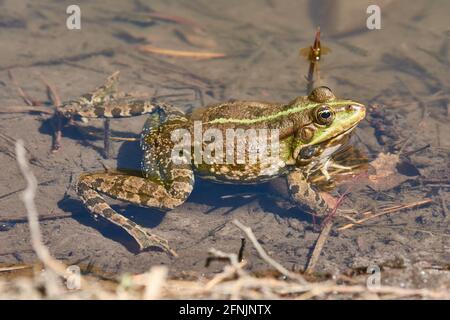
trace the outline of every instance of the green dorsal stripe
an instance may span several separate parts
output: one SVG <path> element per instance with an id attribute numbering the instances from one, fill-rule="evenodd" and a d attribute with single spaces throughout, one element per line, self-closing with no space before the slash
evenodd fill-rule
<path id="1" fill-rule="evenodd" d="M 303 104 L 293 108 L 289 109 L 276 113 L 261 117 L 253 119 L 246 119 L 224 118 L 218 118 L 211 121 L 207 122 L 207 124 L 224 124 L 228 123 L 245 124 L 253 124 L 261 122 L 273 120 L 282 117 L 316 107 L 326 103 L 311 103 L 306 105 Z M 334 102 L 329 102 L 325 104 L 331 106 L 336 106 L 350 104 L 361 105 L 351 100 L 341 100 Z"/>

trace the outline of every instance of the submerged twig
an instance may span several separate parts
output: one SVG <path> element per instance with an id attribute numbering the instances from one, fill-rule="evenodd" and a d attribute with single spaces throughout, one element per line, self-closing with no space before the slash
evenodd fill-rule
<path id="1" fill-rule="evenodd" d="M 11 70 L 8 70 L 8 74 L 10 79 L 16 87 L 18 92 L 20 96 L 28 106 L 38 106 L 42 104 L 42 103 L 33 99 L 27 94 L 25 92 L 18 83 L 14 75 Z"/>
<path id="2" fill-rule="evenodd" d="M 449 214 L 447 207 L 447 205 L 446 201 L 444 197 L 444 193 L 443 193 L 442 189 L 438 191 L 438 193 L 441 204 L 443 210 L 443 214 L 445 218 L 448 218 Z"/>
<path id="3" fill-rule="evenodd" d="M 111 142 L 110 144 L 111 136 L 110 123 L 110 119 L 106 118 L 105 120 L 104 118 L 104 138 L 103 136 L 104 144 L 104 155 L 105 159 L 109 159 L 111 155 Z"/>
<path id="4" fill-rule="evenodd" d="M 383 215 L 384 215 L 400 211 L 400 210 L 407 209 L 419 206 L 433 202 L 433 200 L 431 199 L 426 199 L 424 200 L 405 205 L 398 205 L 388 208 L 385 209 L 378 213 L 371 214 L 372 212 L 373 211 L 368 211 L 362 214 L 365 215 L 370 215 L 366 217 L 358 220 L 357 220 L 353 223 L 348 224 L 341 227 L 336 230 L 341 231 L 351 228 L 356 225 L 361 224 L 367 221 Z"/>
<path id="5" fill-rule="evenodd" d="M 9 106 L 1 107 L 0 112 L 0 114 L 7 113 L 5 114 L 16 113 L 27 113 L 34 112 L 46 114 L 51 115 L 55 112 L 54 111 L 44 106 L 37 106 L 28 105 L 24 106 Z"/>
<path id="6" fill-rule="evenodd" d="M 27 186 L 21 195 L 26 208 L 28 218 L 31 237 L 31 244 L 38 257 L 46 267 L 50 269 L 60 276 L 65 276 L 66 268 L 64 264 L 52 258 L 47 248 L 43 244 L 38 221 L 38 215 L 34 200 L 37 188 L 37 181 L 29 166 L 28 162 L 26 159 L 26 151 L 22 140 L 18 140 L 16 143 L 16 156 L 17 162 L 22 173 L 27 182 Z"/>
<path id="7" fill-rule="evenodd" d="M 189 58 L 198 59 L 206 59 L 223 58 L 227 55 L 223 53 L 213 52 L 208 52 L 188 51 L 169 49 L 161 48 L 149 45 L 140 45 L 136 47 L 136 49 L 143 52 L 163 55 L 175 57 Z"/>
<path id="8" fill-rule="evenodd" d="M 340 196 L 331 212 L 324 220 L 322 224 L 322 229 L 320 234 L 317 240 L 313 251 L 307 265 L 305 272 L 310 274 L 314 272 L 316 266 L 321 253 L 324 246 L 331 230 L 334 222 L 334 218 L 340 205 L 341 205 L 345 197 L 350 191 L 350 187 L 348 187 L 346 191 Z"/>
<path id="9" fill-rule="evenodd" d="M 53 129 L 53 133 L 51 150 L 52 152 L 56 152 L 61 148 L 62 132 L 62 119 L 63 117 L 61 113 L 57 107 L 50 121 L 51 124 Z"/>
<path id="10" fill-rule="evenodd" d="M 325 222 L 325 223 L 317 240 L 313 251 L 305 269 L 305 273 L 310 274 L 312 274 L 314 271 L 321 253 L 324 245 L 328 237 L 334 223 L 334 220 L 330 219 Z"/>
<path id="11" fill-rule="evenodd" d="M 241 238 L 241 244 L 240 248 L 238 252 L 238 261 L 241 262 L 243 260 L 245 247 L 246 245 L 246 240 L 245 238 Z"/>
<path id="12" fill-rule="evenodd" d="M 49 99 L 51 102 L 55 107 L 59 107 L 62 103 L 61 99 L 54 86 L 49 83 L 45 77 L 40 74 L 39 75 L 39 76 L 41 80 L 45 85 L 47 90 L 47 94 Z"/>

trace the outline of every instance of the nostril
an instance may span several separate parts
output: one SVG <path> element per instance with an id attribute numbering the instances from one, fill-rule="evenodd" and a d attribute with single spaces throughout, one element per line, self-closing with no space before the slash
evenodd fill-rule
<path id="1" fill-rule="evenodd" d="M 346 111 L 359 111 L 364 110 L 364 106 L 360 105 L 347 105 L 346 107 Z"/>

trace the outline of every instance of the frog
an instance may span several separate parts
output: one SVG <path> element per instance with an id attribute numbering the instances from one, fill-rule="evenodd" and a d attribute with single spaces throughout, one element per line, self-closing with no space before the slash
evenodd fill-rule
<path id="1" fill-rule="evenodd" d="M 366 109 L 364 104 L 350 99 L 337 98 L 330 88 L 323 86 L 315 88 L 306 96 L 300 96 L 287 103 L 232 100 L 196 108 L 189 112 L 184 112 L 169 104 L 153 99 L 138 99 L 128 95 L 122 96 L 117 95 L 118 74 L 116 73 L 107 79 L 106 84 L 79 98 L 62 104 L 58 111 L 64 116 L 71 119 L 119 118 L 148 115 L 140 136 L 140 146 L 142 150 L 141 170 L 137 172 L 122 169 L 85 172 L 79 176 L 76 186 L 78 196 L 91 214 L 102 217 L 124 229 L 137 242 L 140 251 L 158 247 L 172 256 L 178 256 L 167 240 L 148 229 L 143 227 L 111 208 L 103 196 L 107 196 L 139 206 L 154 208 L 166 212 L 184 204 L 193 190 L 196 179 L 204 179 L 219 183 L 244 184 L 257 184 L 281 178 L 286 182 L 291 200 L 298 208 L 320 217 L 326 216 L 332 210 L 319 192 L 310 181 L 311 176 L 319 172 L 329 179 L 328 169 L 340 166 L 333 161 L 333 156 L 349 139 L 356 126 L 365 118 Z M 205 147 L 205 141 L 188 140 L 183 145 L 188 152 L 173 152 L 178 142 L 174 137 L 174 132 L 192 133 L 200 123 L 200 134 L 212 129 L 217 134 L 240 130 L 271 130 L 276 133 L 272 138 L 276 143 L 277 156 L 268 161 L 243 156 L 240 163 L 234 161 L 194 161 L 193 153 L 197 152 L 196 147 Z M 237 143 L 231 145 L 231 150 L 238 154 Z M 200 154 L 206 153 L 200 148 Z"/>

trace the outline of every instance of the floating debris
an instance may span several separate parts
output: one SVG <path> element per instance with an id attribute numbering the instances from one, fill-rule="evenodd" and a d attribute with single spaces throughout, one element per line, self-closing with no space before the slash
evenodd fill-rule
<path id="1" fill-rule="evenodd" d="M 151 53 L 163 55 L 175 57 L 187 58 L 200 59 L 208 59 L 223 58 L 227 55 L 223 53 L 212 52 L 208 52 L 188 51 L 169 49 L 161 48 L 149 45 L 141 45 L 136 47 L 140 51 L 148 53 Z"/>

